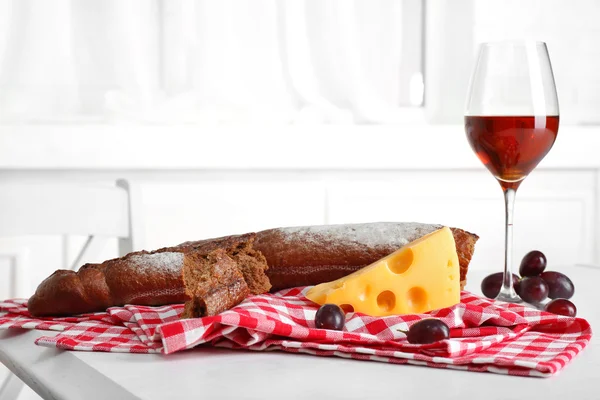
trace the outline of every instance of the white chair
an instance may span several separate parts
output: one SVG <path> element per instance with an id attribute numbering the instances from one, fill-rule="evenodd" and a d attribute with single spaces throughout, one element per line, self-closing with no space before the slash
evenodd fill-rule
<path id="1" fill-rule="evenodd" d="M 109 238 L 118 238 L 120 256 L 143 248 L 143 228 L 139 205 L 140 201 L 139 189 L 125 180 L 118 180 L 114 186 L 56 183 L 32 184 L 0 183 L 0 236 L 41 235 L 61 235 L 65 237 L 72 235 L 83 235 L 88 237 L 72 265 L 65 265 L 65 268 L 76 269 L 85 262 L 94 260 L 104 248 Z M 0 257 L 8 258 L 11 262 L 11 297 L 31 295 L 32 291 L 28 282 L 30 267 L 26 249 L 11 249 L 11 251 L 0 252 Z M 22 382 L 10 372 L 0 387 L 0 400 L 16 399 L 23 386 Z"/>

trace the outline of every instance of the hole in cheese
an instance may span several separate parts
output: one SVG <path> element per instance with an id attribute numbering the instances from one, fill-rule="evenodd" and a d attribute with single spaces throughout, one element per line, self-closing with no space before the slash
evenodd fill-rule
<path id="1" fill-rule="evenodd" d="M 454 280 L 454 275 L 452 274 L 449 275 L 449 280 Z"/>
<path id="2" fill-rule="evenodd" d="M 426 310 L 428 302 L 428 296 L 426 291 L 421 287 L 416 286 L 410 289 L 407 293 L 407 300 L 409 308 L 416 313 L 424 312 Z"/>
<path id="3" fill-rule="evenodd" d="M 453 263 L 452 260 L 448 260 L 447 265 L 449 267 L 453 267 Z"/>
<path id="4" fill-rule="evenodd" d="M 392 291 L 387 290 L 382 292 L 377 296 L 377 304 L 381 309 L 385 311 L 389 311 L 393 309 L 395 307 L 396 299 L 395 295 Z"/>
<path id="5" fill-rule="evenodd" d="M 354 312 L 354 307 L 352 305 L 348 304 L 342 304 L 341 303 L 340 308 L 346 313 Z"/>
<path id="6" fill-rule="evenodd" d="M 409 248 L 403 251 L 396 255 L 390 258 L 387 262 L 388 267 L 391 272 L 397 274 L 402 274 L 406 272 L 410 268 L 412 264 L 414 259 L 414 255 L 412 250 Z"/>

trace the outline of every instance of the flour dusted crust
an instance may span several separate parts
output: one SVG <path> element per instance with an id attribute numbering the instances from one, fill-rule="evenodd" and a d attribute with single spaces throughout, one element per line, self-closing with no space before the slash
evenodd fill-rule
<path id="1" fill-rule="evenodd" d="M 278 290 L 286 287 L 312 285 L 337 279 L 355 271 L 389 254 L 410 242 L 441 228 L 443 225 L 411 222 L 378 222 L 372 223 L 276 228 L 257 233 L 254 248 L 263 253 L 269 266 L 268 275 L 274 290 Z M 451 228 L 455 240 L 461 271 L 461 287 L 465 286 L 468 267 L 478 236 L 457 228 Z"/>
<path id="2" fill-rule="evenodd" d="M 304 246 L 312 247 L 324 242 L 335 243 L 345 246 L 354 246 L 359 250 L 391 245 L 398 248 L 429 233 L 442 228 L 442 225 L 427 224 L 412 222 L 403 223 L 387 222 L 378 222 L 374 223 L 321 225 L 296 227 L 277 228 L 269 231 L 279 232 L 284 243 L 296 245 L 300 237 Z M 270 230 L 258 233 L 259 238 Z"/>
<path id="3" fill-rule="evenodd" d="M 114 305 L 134 304 L 155 305 L 161 305 L 171 302 L 173 298 L 183 298 L 183 288 L 181 276 L 181 270 L 187 255 L 179 252 L 163 252 L 161 253 L 133 253 L 128 257 L 109 261 L 104 273 L 107 287 L 110 288 L 110 292 Z"/>
<path id="4" fill-rule="evenodd" d="M 216 252 L 222 252 L 232 259 L 241 276 L 249 278 L 246 287 L 251 287 L 253 293 L 264 293 L 270 289 L 270 283 L 264 272 L 268 265 L 261 254 L 251 248 L 255 233 L 188 243 L 173 247 L 159 249 L 152 252 L 143 251 L 131 253 L 123 257 L 106 261 L 101 264 L 86 264 L 77 271 L 58 270 L 42 282 L 28 302 L 28 310 L 34 316 L 60 316 L 102 311 L 109 307 L 130 304 L 155 306 L 187 302 L 194 291 L 186 293 L 183 275 L 183 266 L 197 264 L 201 268 L 203 256 Z M 208 292 L 207 301 L 210 307 L 209 311 L 217 309 L 217 304 L 227 304 L 221 292 Z M 239 295 L 229 297 L 237 301 Z"/>
<path id="5" fill-rule="evenodd" d="M 77 272 L 69 270 L 58 270 L 42 282 L 28 302 L 28 310 L 34 316 L 60 316 L 102 311 L 111 306 L 117 306 L 126 304 L 159 305 L 184 302 L 186 298 L 181 275 L 185 254 L 171 252 L 160 254 L 153 254 L 146 252 L 135 252 L 121 258 L 106 261 L 101 264 L 85 264 Z"/>
<path id="6" fill-rule="evenodd" d="M 337 279 L 349 274 L 386 256 L 406 244 L 443 226 L 435 224 L 388 222 L 377 223 L 280 228 L 245 234 L 183 243 L 177 246 L 159 249 L 152 252 L 141 251 L 99 264 L 86 264 L 77 271 L 58 270 L 42 282 L 28 302 L 28 309 L 33 316 L 51 316 L 70 315 L 104 310 L 109 307 L 127 304 L 151 305 L 155 306 L 189 301 L 190 295 L 186 294 L 184 281 L 182 277 L 183 265 L 198 260 L 197 256 L 221 250 L 238 266 L 250 293 L 255 294 L 298 286 L 313 285 Z M 460 264 L 461 286 L 465 284 L 468 267 L 478 236 L 457 228 L 452 229 Z M 230 294 L 230 298 L 238 302 L 239 298 Z M 232 281 L 241 284 L 240 279 Z"/>

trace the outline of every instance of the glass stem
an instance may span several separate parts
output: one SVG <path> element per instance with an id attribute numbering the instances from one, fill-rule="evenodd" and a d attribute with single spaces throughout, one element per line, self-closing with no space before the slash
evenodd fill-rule
<path id="1" fill-rule="evenodd" d="M 506 301 L 518 301 L 519 298 L 514 290 L 512 277 L 513 245 L 513 215 L 516 190 L 512 188 L 506 188 L 504 191 L 506 217 L 505 222 L 505 260 L 503 280 L 503 285 L 497 298 Z"/>

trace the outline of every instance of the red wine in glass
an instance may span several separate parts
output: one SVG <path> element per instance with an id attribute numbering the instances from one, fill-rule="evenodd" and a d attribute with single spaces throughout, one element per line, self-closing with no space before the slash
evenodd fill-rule
<path id="1" fill-rule="evenodd" d="M 481 161 L 498 180 L 503 189 L 509 188 L 516 189 L 527 175 L 532 171 L 551 149 L 556 139 L 559 123 L 559 116 L 545 116 L 541 117 L 527 116 L 465 116 L 465 128 L 468 140 L 473 150 Z"/>
<path id="2" fill-rule="evenodd" d="M 501 184 L 505 200 L 505 257 L 502 288 L 496 298 L 508 302 L 522 302 L 513 289 L 512 268 L 513 212 L 516 192 L 519 186 L 551 149 L 556 139 L 559 123 L 558 99 L 550 60 L 546 44 L 542 42 L 514 41 L 481 44 L 472 76 L 465 109 L 465 130 L 468 141 L 479 159 Z"/>

